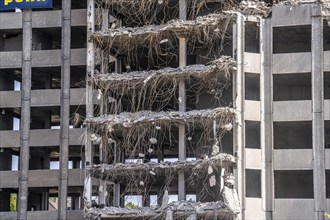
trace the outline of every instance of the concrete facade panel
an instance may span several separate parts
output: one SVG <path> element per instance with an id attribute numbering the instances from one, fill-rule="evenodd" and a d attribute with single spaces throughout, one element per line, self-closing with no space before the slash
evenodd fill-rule
<path id="1" fill-rule="evenodd" d="M 314 200 L 312 199 L 275 199 L 275 209 L 273 215 L 274 219 L 304 219 L 306 220 L 315 219 L 314 204 Z"/>
<path id="2" fill-rule="evenodd" d="M 325 156 L 326 154 L 325 161 L 325 166 L 327 170 L 330 170 L 330 156 L 329 158 L 330 153 L 330 149 L 325 149 Z"/>
<path id="3" fill-rule="evenodd" d="M 61 66 L 61 50 L 39 50 L 37 51 L 32 51 L 32 66 L 35 67 L 44 67 Z"/>
<path id="4" fill-rule="evenodd" d="M 245 72 L 254 73 L 260 73 L 261 71 L 260 58 L 260 54 L 256 53 L 251 53 L 245 52 L 244 55 L 244 65 L 245 63 L 244 70 Z"/>
<path id="5" fill-rule="evenodd" d="M 324 120 L 330 120 L 330 99 L 326 99 L 328 100 L 324 100 Z"/>
<path id="6" fill-rule="evenodd" d="M 305 101 L 277 101 L 273 103 L 273 120 L 276 121 L 305 121 L 312 120 L 312 114 L 311 107 L 312 103 L 309 99 Z"/>
<path id="7" fill-rule="evenodd" d="M 39 28 L 60 27 L 61 25 L 61 11 L 57 10 L 53 11 L 43 11 L 33 12 L 32 15 L 32 27 L 35 28 Z"/>
<path id="8" fill-rule="evenodd" d="M 245 219 L 249 220 L 252 219 L 263 219 L 262 204 L 262 200 L 259 198 L 246 198 L 246 202 Z"/>
<path id="9" fill-rule="evenodd" d="M 4 30 L 17 29 L 21 29 L 22 27 L 22 13 L 0 13 L 0 29 Z"/>
<path id="10" fill-rule="evenodd" d="M 291 26 L 304 25 L 311 24 L 311 5 L 306 5 L 292 6 L 289 5 L 285 6 L 276 6 L 272 8 L 272 23 L 273 27 L 287 26 Z"/>
<path id="11" fill-rule="evenodd" d="M 85 9 L 75 9 L 77 10 L 72 10 L 71 19 L 71 26 L 86 26 L 87 24 L 87 10 Z"/>
<path id="12" fill-rule="evenodd" d="M 245 100 L 245 120 L 258 121 L 260 121 L 260 101 Z"/>
<path id="13" fill-rule="evenodd" d="M 20 145 L 20 131 L 0 131 L 0 147 L 3 148 L 8 148 L 19 147 Z"/>
<path id="14" fill-rule="evenodd" d="M 35 28 L 42 28 L 57 27 L 61 27 L 61 19 L 62 11 L 58 10 L 56 11 L 37 11 L 32 13 L 32 27 Z M 72 17 L 71 26 L 87 26 L 86 9 L 78 9 L 76 10 L 72 10 Z"/>
<path id="15" fill-rule="evenodd" d="M 73 105 L 85 105 L 85 99 L 86 95 L 85 97 L 86 89 L 84 88 L 78 88 L 76 89 L 71 89 L 70 100 L 70 104 Z"/>
<path id="16" fill-rule="evenodd" d="M 277 170 L 293 170 L 297 169 L 301 170 L 306 169 L 313 169 L 313 156 L 312 149 L 283 149 L 281 150 L 274 150 L 274 169 Z"/>
<path id="17" fill-rule="evenodd" d="M 22 64 L 22 52 L 12 51 L 10 52 L 0 52 L 0 69 L 11 68 L 21 68 Z"/>
<path id="18" fill-rule="evenodd" d="M 20 107 L 21 105 L 21 92 L 19 91 L 1 91 L 0 94 L 0 108 L 13 108 Z"/>
<path id="19" fill-rule="evenodd" d="M 57 211 L 30 211 L 27 213 L 28 219 L 39 220 L 45 220 L 43 219 L 53 220 L 57 219 Z M 68 210 L 67 213 L 67 218 L 68 220 L 72 220 L 83 219 L 83 214 L 81 210 Z M 17 218 L 17 213 L 15 212 L 0 212 L 0 219 L 12 220 L 16 220 Z"/>
<path id="20" fill-rule="evenodd" d="M 17 188 L 18 186 L 18 171 L 0 171 L 0 188 Z"/>
<path id="21" fill-rule="evenodd" d="M 330 62 L 324 62 L 324 71 L 326 72 L 330 72 Z M 330 59 L 330 51 L 325 51 L 324 54 L 324 59 L 325 61 L 329 61 Z"/>
<path id="22" fill-rule="evenodd" d="M 61 66 L 61 50 L 41 50 L 37 51 L 32 51 L 32 67 L 52 67 Z M 9 68 L 21 68 L 21 66 L 22 52 L 0 52 L 0 69 Z M 71 52 L 72 58 L 71 65 L 75 66 L 82 65 L 86 65 L 86 49 L 72 49 Z"/>
<path id="23" fill-rule="evenodd" d="M 311 53 L 308 52 L 304 53 L 298 53 L 278 54 L 274 54 L 273 57 L 273 74 L 290 73 L 298 73 L 302 72 L 306 73 L 311 72 Z"/>
<path id="24" fill-rule="evenodd" d="M 60 130 L 56 129 L 42 129 L 38 130 L 31 130 L 30 142 L 30 146 L 35 147 L 58 146 L 59 146 L 59 144 Z M 20 132 L 18 131 L 0 131 L 0 147 L 5 148 L 19 147 L 20 145 Z M 81 145 L 83 140 L 83 137 L 85 129 L 79 128 L 75 129 L 70 129 L 69 138 L 69 144 L 72 145 Z"/>
<path id="25" fill-rule="evenodd" d="M 29 173 L 29 187 L 56 187 L 60 184 L 58 179 L 59 175 L 59 170 L 30 170 Z M 18 186 L 18 171 L 0 171 L 0 188 L 17 188 Z M 69 170 L 69 172 L 68 179 L 69 177 L 68 184 L 70 186 L 83 186 L 84 172 L 84 170 L 76 169 L 72 169 L 74 170 Z M 43 177 L 47 176 L 47 178 Z"/>
<path id="26" fill-rule="evenodd" d="M 250 149 L 246 148 L 245 150 L 246 160 L 246 168 L 249 169 L 261 169 L 261 150 L 259 149 Z"/>
<path id="27" fill-rule="evenodd" d="M 55 106 L 60 104 L 60 90 L 58 89 L 54 90 L 32 90 L 31 93 L 31 106 L 37 107 L 40 106 Z"/>
<path id="28" fill-rule="evenodd" d="M 32 90 L 31 93 L 31 106 L 33 107 L 48 106 L 59 106 L 60 104 L 60 90 L 58 89 L 54 89 L 50 90 Z M 20 101 L 21 97 L 21 92 L 19 91 L 1 91 L 0 94 L 0 108 L 13 108 L 20 107 L 21 105 Z M 70 104 L 73 105 L 80 105 L 85 104 L 85 89 L 83 88 L 75 88 L 70 90 Z"/>
<path id="29" fill-rule="evenodd" d="M 73 66 L 86 65 L 86 58 L 87 54 L 86 53 L 86 49 L 72 49 L 71 52 L 71 65 Z"/>

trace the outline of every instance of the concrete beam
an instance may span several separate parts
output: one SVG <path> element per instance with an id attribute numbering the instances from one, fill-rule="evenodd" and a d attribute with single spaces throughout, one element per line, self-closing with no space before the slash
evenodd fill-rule
<path id="1" fill-rule="evenodd" d="M 244 114 L 245 120 L 256 121 L 260 121 L 260 101 L 247 100 L 246 99 L 244 104 L 245 106 L 245 116 Z"/>
<path id="2" fill-rule="evenodd" d="M 289 100 L 291 101 L 277 101 L 273 102 L 273 120 L 276 121 L 311 121 L 312 119 L 312 114 L 311 107 L 312 103 L 310 100 L 306 100 L 300 101 L 302 100 L 295 101 Z"/>
<path id="3" fill-rule="evenodd" d="M 261 58 L 259 53 L 250 53 L 246 52 L 245 51 L 244 56 L 245 61 L 244 59 L 245 67 L 244 65 L 245 71 L 245 72 L 252 73 L 259 73 L 261 72 L 260 65 L 260 60 Z"/>
<path id="4" fill-rule="evenodd" d="M 28 211 L 27 214 L 28 219 L 38 220 L 51 219 L 56 219 L 57 217 L 57 211 Z M 81 210 L 68 210 L 67 213 L 67 220 L 70 220 L 83 219 L 83 211 Z M 0 219 L 12 220 L 16 220 L 17 218 L 17 213 L 15 212 L 0 212 Z"/>
<path id="5" fill-rule="evenodd" d="M 50 90 L 44 89 L 46 90 L 32 90 L 31 93 L 31 107 L 35 107 L 56 106 L 60 106 L 60 89 L 48 89 Z M 20 100 L 21 92 L 19 91 L 1 91 L 0 94 L 0 108 L 17 108 L 21 106 Z M 85 89 L 83 88 L 72 88 L 74 89 L 70 89 L 70 105 L 80 105 L 85 104 Z"/>
<path id="6" fill-rule="evenodd" d="M 314 210 L 313 209 L 313 199 L 275 199 L 275 205 L 276 209 L 274 211 L 274 219 L 315 219 L 315 217 L 313 214 Z M 300 207 L 304 207 L 303 209 Z"/>
<path id="7" fill-rule="evenodd" d="M 41 50 L 37 51 L 32 51 L 32 67 L 54 67 L 61 66 L 61 50 Z M 0 52 L 0 69 L 17 68 L 21 68 L 22 66 L 21 57 L 22 59 L 22 54 L 23 53 L 14 51 L 15 52 Z M 72 49 L 71 52 L 71 66 L 79 66 L 86 65 L 86 49 Z"/>
<path id="8" fill-rule="evenodd" d="M 32 11 L 32 28 L 48 28 L 61 27 L 61 16 L 62 12 L 60 10 L 56 10 L 52 11 L 49 10 L 45 11 Z M 4 30 L 21 29 L 23 24 L 21 23 L 22 17 L 22 13 L 13 12 L 11 13 L 0 13 L 0 30 Z M 86 15 L 86 9 L 76 9 L 72 11 L 72 27 L 79 26 L 87 26 Z"/>
<path id="9" fill-rule="evenodd" d="M 33 147 L 40 147 L 59 146 L 60 142 L 59 140 L 60 136 L 60 130 L 56 129 L 36 129 L 34 130 L 30 130 L 30 146 Z M 20 147 L 20 131 L 0 131 L 0 148 L 7 148 Z M 85 129 L 79 128 L 75 128 L 77 129 L 70 129 L 69 132 L 69 145 L 79 145 L 83 144 L 84 140 L 83 141 L 83 136 Z"/>
<path id="10" fill-rule="evenodd" d="M 261 161 L 261 149 L 257 149 L 247 148 L 245 149 L 246 161 L 246 169 L 258 169 L 260 170 L 262 166 Z"/>
<path id="11" fill-rule="evenodd" d="M 311 24 L 311 4 L 306 4 L 304 5 L 300 4 L 298 5 L 294 5 L 276 6 L 272 7 L 272 23 L 273 27 L 288 26 L 307 25 Z"/>
<path id="12" fill-rule="evenodd" d="M 300 170 L 313 169 L 313 158 L 312 149 L 284 149 L 282 150 L 274 150 L 274 170 Z"/>
<path id="13" fill-rule="evenodd" d="M 277 74 L 298 73 L 306 73 L 311 72 L 311 53 L 307 52 L 303 52 L 299 53 L 295 53 L 279 54 L 274 54 L 273 57 L 273 74 Z"/>
<path id="14" fill-rule="evenodd" d="M 29 173 L 29 180 L 28 187 L 58 187 L 60 182 L 58 177 L 59 173 L 59 170 L 30 170 Z M 0 171 L 0 188 L 17 188 L 18 186 L 18 178 L 19 172 L 17 171 Z M 70 169 L 68 172 L 68 186 L 78 186 L 83 187 L 84 170 L 80 169 Z"/>

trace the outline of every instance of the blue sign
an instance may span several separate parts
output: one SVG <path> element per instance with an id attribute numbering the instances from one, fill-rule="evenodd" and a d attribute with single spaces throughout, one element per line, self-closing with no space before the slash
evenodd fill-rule
<path id="1" fill-rule="evenodd" d="M 0 0 L 0 11 L 9 10 L 14 10 L 15 8 L 24 9 L 43 8 L 52 8 L 52 1 L 54 0 Z"/>

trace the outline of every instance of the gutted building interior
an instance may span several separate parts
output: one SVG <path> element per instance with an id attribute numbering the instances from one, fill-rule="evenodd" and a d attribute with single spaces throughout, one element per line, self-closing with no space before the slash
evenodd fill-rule
<path id="1" fill-rule="evenodd" d="M 53 0 L 53 8 L 0 12 L 0 219 L 261 219 L 325 219 L 330 208 L 330 1 L 297 1 L 173 0 L 132 1 L 128 0 Z"/>

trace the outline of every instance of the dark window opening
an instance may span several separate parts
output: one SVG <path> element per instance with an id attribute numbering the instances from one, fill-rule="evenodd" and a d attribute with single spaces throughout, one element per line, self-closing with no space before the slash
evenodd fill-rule
<path id="1" fill-rule="evenodd" d="M 297 121 L 293 122 L 274 122 L 274 149 L 312 149 L 312 122 L 310 121 Z"/>
<path id="2" fill-rule="evenodd" d="M 274 171 L 275 187 L 275 198 L 308 198 L 310 199 L 314 197 L 313 192 L 313 171 L 311 170 L 294 170 L 296 171 L 290 170 L 286 171 L 280 170 L 282 171 Z"/>
<path id="3" fill-rule="evenodd" d="M 300 100 L 311 100 L 311 73 L 298 73 L 294 74 L 277 74 L 273 75 L 273 95 L 274 101 Z"/>
<path id="4" fill-rule="evenodd" d="M 249 73 L 245 73 L 245 99 L 248 100 L 253 100 L 260 101 L 260 76 L 259 74 Z"/>
<path id="5" fill-rule="evenodd" d="M 246 148 L 259 149 L 260 149 L 260 122 L 256 121 L 246 121 L 245 124 L 245 142 Z"/>
<path id="6" fill-rule="evenodd" d="M 246 169 L 246 196 L 248 197 L 261 198 L 261 172 L 260 170 Z"/>
<path id="7" fill-rule="evenodd" d="M 273 28 L 273 52 L 276 53 L 290 53 L 307 52 L 311 52 L 311 26 L 309 25 L 304 25 L 300 26 L 280 27 Z"/>

